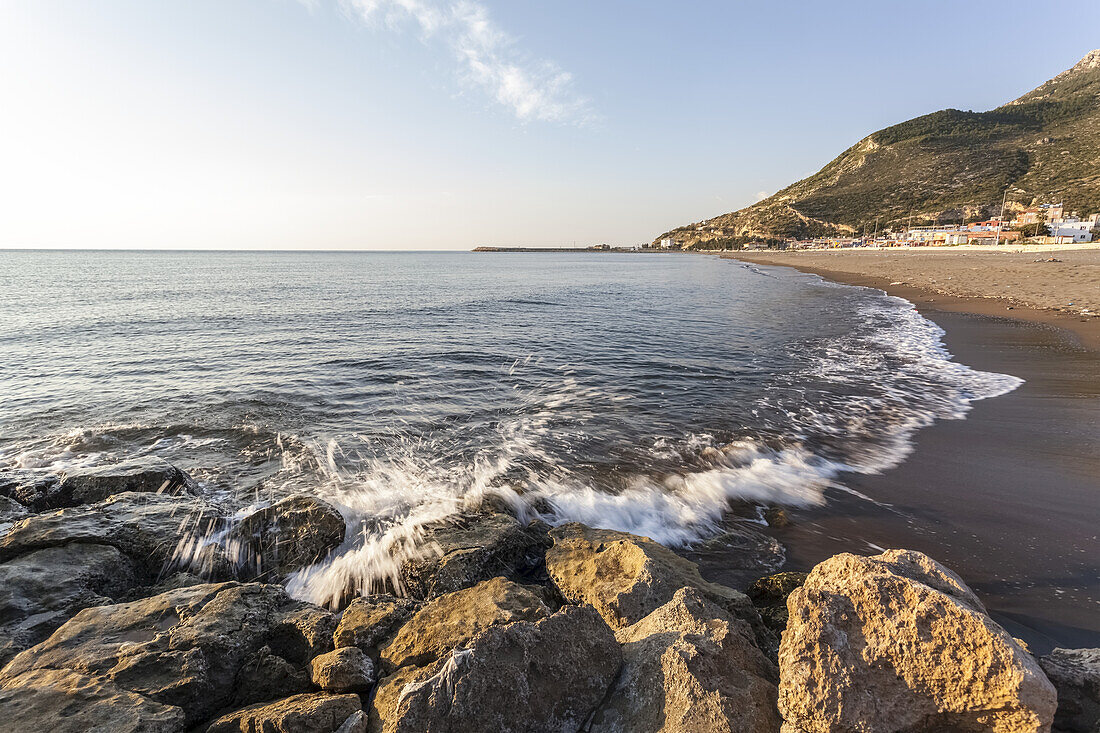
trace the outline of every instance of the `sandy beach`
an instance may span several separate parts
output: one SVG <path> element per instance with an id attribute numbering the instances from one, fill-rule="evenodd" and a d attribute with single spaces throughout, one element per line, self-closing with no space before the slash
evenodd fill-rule
<path id="1" fill-rule="evenodd" d="M 745 252 L 722 256 L 763 264 L 784 265 L 846 283 L 872 286 L 939 310 L 1003 316 L 1057 326 L 1073 331 L 1088 348 L 1100 349 L 1100 249 L 1084 249 L 1031 252 L 1008 251 L 998 252 L 938 248 L 899 250 L 846 250 L 791 252 Z"/>
<path id="2" fill-rule="evenodd" d="M 1069 302 L 1094 308 L 1100 300 L 1100 251 L 1067 251 L 1055 253 L 849 252 L 747 253 L 735 257 L 756 264 L 789 266 L 845 283 L 877 287 L 914 302 L 920 312 L 946 330 L 945 344 L 957 360 L 975 368 L 1020 376 L 1026 383 L 1010 394 L 976 403 L 966 420 L 942 422 L 919 433 L 914 451 L 902 465 L 876 476 L 846 475 L 844 485 L 881 503 L 877 509 L 838 492 L 826 510 L 807 513 L 789 527 L 774 533 L 788 547 L 790 568 L 809 567 L 838 551 L 873 552 L 875 547 L 910 547 L 934 554 L 966 575 L 998 621 L 1041 651 L 1057 646 L 1100 646 L 1100 542 L 1096 530 L 1100 512 L 1100 320 L 1064 310 Z M 1034 262 L 1053 256 L 1062 262 Z M 999 289 L 1012 296 L 995 297 Z"/>

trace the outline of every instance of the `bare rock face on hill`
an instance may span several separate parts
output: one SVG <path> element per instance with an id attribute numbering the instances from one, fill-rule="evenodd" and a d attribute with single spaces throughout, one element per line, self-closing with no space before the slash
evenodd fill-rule
<path id="1" fill-rule="evenodd" d="M 990 619 L 976 595 L 953 573 L 918 551 L 892 550 L 872 558 L 841 554 L 819 564 L 788 600 L 789 619 L 780 650 L 779 709 L 785 721 L 784 731 L 814 733 L 849 731 L 989 731 L 1049 731 L 1055 710 L 1055 690 L 1035 661 L 1008 633 Z"/>
<path id="2" fill-rule="evenodd" d="M 244 705 L 271 697 L 309 690 L 309 680 L 303 669 L 312 658 L 331 649 L 335 619 L 325 611 L 289 598 L 279 586 L 227 583 L 186 587 L 134 602 L 84 609 L 39 645 L 19 654 L 0 672 L 0 684 L 14 693 L 6 698 L 12 705 L 0 706 L 0 720 L 17 712 L 21 680 L 35 680 L 28 674 L 39 670 L 70 670 L 162 705 L 178 708 L 189 726 L 206 719 L 229 705 Z M 80 717 L 80 707 L 68 707 L 69 714 Z M 93 698 L 90 703 L 99 704 L 100 698 Z"/>
<path id="3" fill-rule="evenodd" d="M 703 580 L 696 565 L 648 538 L 617 531 L 593 529 L 577 523 L 570 523 L 555 528 L 550 533 L 554 543 L 546 556 L 547 571 L 564 598 L 572 603 L 592 605 L 613 629 L 621 629 L 636 623 L 672 599 L 678 590 L 685 587 L 694 588 L 710 601 L 738 615 L 757 616 L 748 598 L 738 591 Z"/>
<path id="4" fill-rule="evenodd" d="M 623 656 L 610 628 L 591 607 L 567 607 L 537 622 L 522 622 L 490 627 L 476 636 L 465 650 L 456 650 L 448 660 L 438 663 L 434 675 L 402 685 L 392 716 L 385 723 L 385 733 L 464 733 L 468 731 L 525 731 L 533 733 L 579 730 L 605 695 L 620 668 Z"/>
<path id="5" fill-rule="evenodd" d="M 673 599 L 635 624 L 617 632 L 616 637 L 623 646 L 624 666 L 607 700 L 593 716 L 591 733 L 672 733 L 760 731 L 778 731 L 780 722 L 776 705 L 778 670 L 756 645 L 749 626 L 706 600 L 696 589 L 679 589 Z"/>

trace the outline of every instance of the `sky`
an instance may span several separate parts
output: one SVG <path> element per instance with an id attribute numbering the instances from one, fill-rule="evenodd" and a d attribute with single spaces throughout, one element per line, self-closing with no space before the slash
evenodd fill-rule
<path id="1" fill-rule="evenodd" d="M 1056 2 L 879 0 L 864 2 L 566 0 L 0 0 L 0 247 L 243 249 L 467 249 L 478 246 L 638 245 L 673 227 L 741 208 L 815 171 L 846 148 L 876 129 L 942 108 L 987 110 L 1023 94 L 1100 46 L 1100 3 L 1094 0 Z"/>

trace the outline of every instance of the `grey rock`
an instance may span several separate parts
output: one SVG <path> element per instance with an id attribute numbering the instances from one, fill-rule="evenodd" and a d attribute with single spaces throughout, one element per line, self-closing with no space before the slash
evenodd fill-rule
<path id="1" fill-rule="evenodd" d="M 1058 648 L 1040 660 L 1040 665 L 1057 690 L 1058 705 L 1055 717 L 1054 729 L 1070 733 L 1097 733 L 1100 729 L 1100 648 L 1088 649 L 1068 649 Z"/>
<path id="2" fill-rule="evenodd" d="M 265 675 L 248 675 L 249 666 L 268 671 L 288 668 L 271 657 L 276 657 L 301 670 L 310 659 L 329 650 L 336 620 L 324 610 L 289 598 L 281 587 L 261 584 L 222 583 L 186 587 L 130 603 L 84 609 L 54 632 L 47 640 L 17 655 L 0 673 L 5 684 L 27 672 L 44 669 L 65 669 L 96 677 L 162 704 L 182 708 L 189 726 L 206 719 L 231 703 L 248 704 L 272 692 L 267 684 L 251 690 L 248 683 Z"/>
<path id="3" fill-rule="evenodd" d="M 62 474 L 59 483 L 45 494 L 46 508 L 61 508 L 103 501 L 113 495 L 128 492 L 198 495 L 199 487 L 186 473 L 161 459 L 153 457 L 143 457 L 106 465 L 72 469 Z"/>
<path id="4" fill-rule="evenodd" d="M 248 578 L 274 581 L 322 559 L 343 542 L 346 529 L 342 515 L 333 507 L 320 499 L 306 495 L 290 497 L 251 514 L 231 529 L 227 543 L 229 556 Z"/>
<path id="5" fill-rule="evenodd" d="M 440 661 L 433 676 L 402 685 L 393 713 L 382 711 L 385 732 L 454 733 L 479 730 L 486 731 L 545 733 L 579 730 L 603 698 L 622 665 L 622 653 L 609 627 L 592 608 L 571 606 L 536 622 L 522 622 L 490 627 L 474 638 L 466 650 L 456 650 L 449 659 Z"/>
<path id="6" fill-rule="evenodd" d="M 42 669 L 29 671 L 17 676 L 0 680 L 0 727 L 8 731 L 62 733 L 181 733 L 186 729 L 183 711 L 178 707 L 157 703 L 144 696 L 130 692 L 108 681 L 69 670 Z"/>
<path id="7" fill-rule="evenodd" d="M 46 508 L 46 498 L 49 493 L 55 490 L 59 480 L 56 476 L 47 476 L 40 473 L 26 470 L 15 470 L 0 474 L 0 496 L 11 499 L 20 505 L 33 511 L 40 511 Z"/>
<path id="8" fill-rule="evenodd" d="M 353 694 L 337 695 L 325 693 L 310 693 L 297 695 L 273 702 L 254 705 L 219 717 L 207 726 L 206 733 L 338 733 L 358 733 L 363 729 L 356 726 L 356 721 L 362 721 L 362 711 L 359 697 Z"/>
<path id="9" fill-rule="evenodd" d="M 80 543 L 70 544 L 36 550 L 0 564 L 0 667 L 17 653 L 43 640 L 74 614 L 85 607 L 109 604 L 133 585 L 135 576 L 132 562 L 114 547 Z"/>
<path id="10" fill-rule="evenodd" d="M 550 544 L 547 525 L 537 521 L 525 526 L 507 514 L 465 515 L 427 528 L 421 545 L 435 550 L 433 556 L 406 561 L 402 568 L 402 580 L 408 594 L 415 598 L 426 599 L 472 586 L 484 580 L 499 576 L 520 582 L 534 578 L 544 571 L 543 556 Z"/>
<path id="11" fill-rule="evenodd" d="M 0 496 L 0 536 L 7 532 L 11 525 L 23 518 L 29 513 L 26 507 L 11 498 L 4 496 Z"/>
<path id="12" fill-rule="evenodd" d="M 808 574 L 801 572 L 783 572 L 770 575 L 758 579 L 748 588 L 748 596 L 757 608 L 766 627 L 780 635 L 786 627 L 789 615 L 786 603 L 789 595 L 804 584 Z"/>
<path id="13" fill-rule="evenodd" d="M 328 692 L 368 692 L 375 681 L 374 665 L 369 657 L 356 646 L 339 648 L 314 658 L 309 664 L 310 675 L 314 684 Z"/>
<path id="14" fill-rule="evenodd" d="M 130 492 L 116 495 L 103 502 L 32 515 L 17 523 L 0 542 L 0 563 L 31 551 L 78 542 L 112 546 L 134 560 L 138 567 L 154 577 L 175 557 L 178 551 L 196 543 L 196 539 L 205 536 L 219 521 L 218 512 L 199 498 L 151 493 Z"/>

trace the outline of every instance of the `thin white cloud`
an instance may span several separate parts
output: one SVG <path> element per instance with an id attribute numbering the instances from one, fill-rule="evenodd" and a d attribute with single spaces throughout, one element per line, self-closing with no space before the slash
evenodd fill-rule
<path id="1" fill-rule="evenodd" d="M 518 48 L 514 39 L 494 22 L 486 6 L 473 0 L 340 0 L 343 6 L 355 16 L 368 23 L 381 24 L 394 31 L 413 23 L 423 39 L 446 43 L 459 65 L 461 78 L 467 83 L 483 90 L 498 103 L 511 110 L 518 119 L 582 124 L 595 119 L 587 101 L 574 91 L 571 75 L 548 61 L 532 60 Z"/>
<path id="2" fill-rule="evenodd" d="M 770 195 L 767 191 L 761 190 L 756 193 L 755 199 L 757 202 L 761 201 L 765 199 Z"/>

